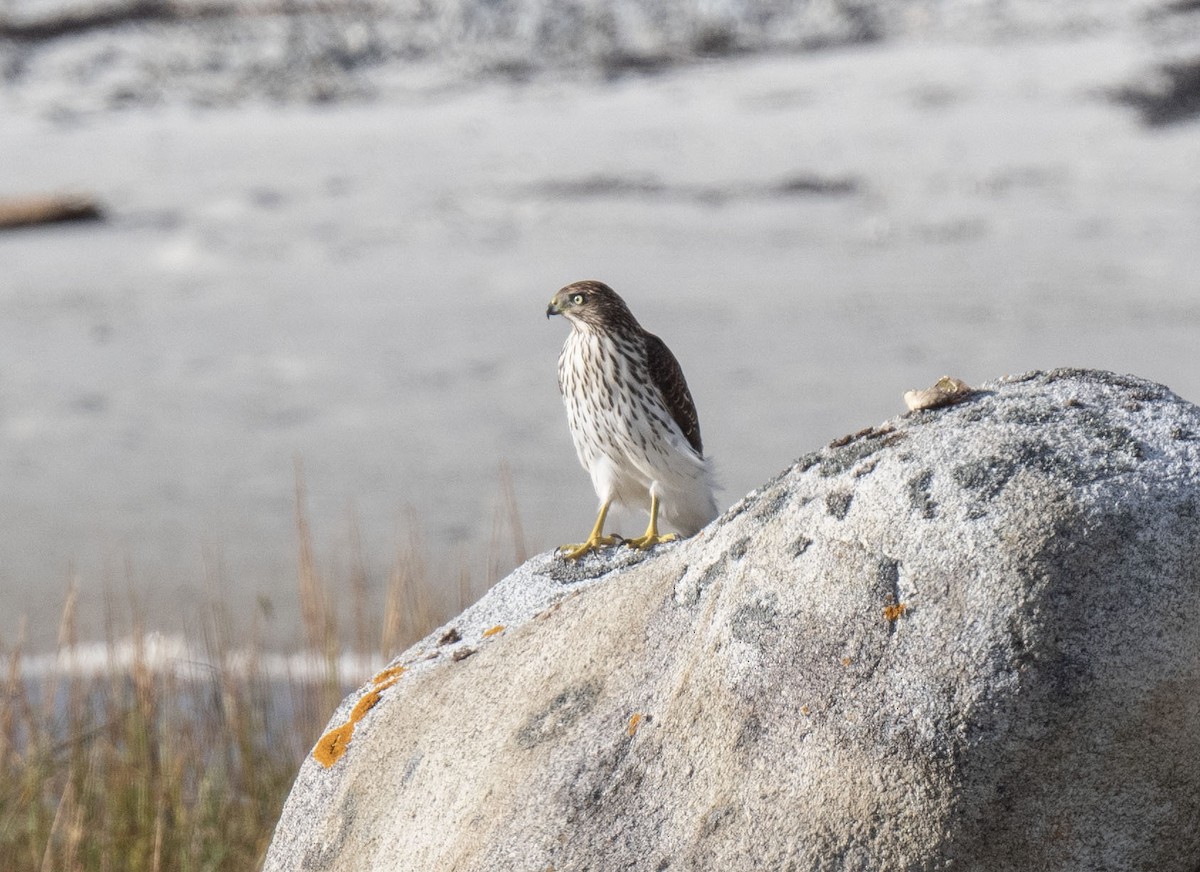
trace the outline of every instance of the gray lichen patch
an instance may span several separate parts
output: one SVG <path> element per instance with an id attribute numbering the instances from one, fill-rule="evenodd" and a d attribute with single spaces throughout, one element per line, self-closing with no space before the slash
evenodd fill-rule
<path id="1" fill-rule="evenodd" d="M 932 496 L 931 487 L 934 474 L 932 469 L 925 469 L 909 478 L 907 482 L 907 492 L 910 506 L 922 518 L 931 519 L 937 516 L 937 504 Z"/>
<path id="2" fill-rule="evenodd" d="M 900 561 L 886 556 L 880 556 L 877 561 L 876 572 L 876 587 L 886 596 L 890 596 L 897 602 L 900 598 L 899 584 L 900 574 Z"/>
<path id="3" fill-rule="evenodd" d="M 831 477 L 850 470 L 854 465 L 887 447 L 897 444 L 906 438 L 906 434 L 888 429 L 871 429 L 834 441 L 818 458 L 821 477 Z"/>
<path id="4" fill-rule="evenodd" d="M 520 728 L 514 738 L 521 749 L 531 749 L 544 742 L 557 738 L 567 731 L 576 721 L 592 709 L 599 698 L 601 687 L 599 681 L 589 680 L 560 692 L 543 708 L 533 713 Z"/>
<path id="5" fill-rule="evenodd" d="M 1124 455 L 1126 460 L 1139 460 L 1144 454 L 1143 446 L 1134 436 L 1127 426 L 1113 422 L 1111 417 L 1100 412 L 1088 409 L 1079 409 L 1072 416 L 1072 426 L 1077 427 L 1082 434 L 1098 444 L 1091 447 L 1092 453 L 1101 457 L 1116 455 Z"/>
<path id="6" fill-rule="evenodd" d="M 1010 456 L 991 455 L 960 464 L 951 470 L 952 479 L 965 489 L 972 491 L 982 500 L 989 500 L 995 497 L 1014 475 L 1018 467 L 1016 459 Z"/>
<path id="7" fill-rule="evenodd" d="M 733 638 L 757 647 L 762 647 L 770 643 L 779 626 L 778 596 L 772 591 L 759 591 L 752 595 L 750 600 L 737 607 L 729 621 L 730 632 Z"/>
<path id="8" fill-rule="evenodd" d="M 698 572 L 687 571 L 675 586 L 675 601 L 683 605 L 692 606 L 697 604 L 711 585 L 725 575 L 727 568 L 730 563 L 730 554 L 726 552 L 720 556 L 717 560 Z"/>
<path id="9" fill-rule="evenodd" d="M 1174 394 L 1164 386 L 1130 375 L 1123 375 L 1105 371 L 1074 368 L 1059 368 L 1040 375 L 1039 381 L 1047 385 L 1066 380 L 1123 389 L 1128 394 L 1128 398 L 1137 401 L 1157 401 L 1175 398 Z"/>
<path id="10" fill-rule="evenodd" d="M 1051 424 L 1062 417 L 1063 410 L 1059 407 L 1043 402 L 1036 402 L 1024 403 L 1016 402 L 1005 404 L 998 416 L 999 420 L 1005 423 L 1020 424 L 1034 426 Z"/>
<path id="11" fill-rule="evenodd" d="M 818 451 L 814 451 L 806 454 L 797 459 L 793 465 L 792 469 L 798 472 L 805 472 L 822 461 L 822 452 Z"/>
<path id="12" fill-rule="evenodd" d="M 616 571 L 626 569 L 660 556 L 675 546 L 669 542 L 656 548 L 645 550 L 627 547 L 619 544 L 588 554 L 577 560 L 572 560 L 556 557 L 543 568 L 543 573 L 553 580 L 565 585 L 596 579 Z"/>
<path id="13" fill-rule="evenodd" d="M 789 488 L 780 486 L 762 496 L 756 512 L 756 517 L 765 520 L 776 517 L 788 504 L 794 495 Z"/>
<path id="14" fill-rule="evenodd" d="M 768 519 L 773 517 L 785 508 L 794 495 L 788 483 L 799 468 L 799 461 L 791 467 L 784 469 L 769 481 L 752 491 L 725 511 L 713 524 L 714 529 L 725 526 L 747 511 L 755 508 L 757 517 Z M 804 465 L 803 469 L 810 468 Z"/>
<path id="15" fill-rule="evenodd" d="M 759 498 L 757 492 L 753 492 L 743 498 L 728 509 L 719 517 L 713 522 L 713 526 L 717 528 L 723 527 L 732 522 L 753 506 L 757 504 Z"/>
<path id="16" fill-rule="evenodd" d="M 1145 446 L 1128 421 L 1128 414 L 1143 412 L 1142 403 L 1158 403 L 1174 397 L 1160 386 L 1123 376 L 1090 374 L 1080 379 L 1076 371 L 1058 370 L 1048 374 L 1037 374 L 1021 381 L 1027 384 L 1054 384 L 1074 378 L 1073 385 L 1083 382 L 1117 389 L 1116 395 L 1106 402 L 1082 401 L 1073 395 L 1067 398 L 1035 393 L 1006 394 L 995 398 L 992 418 L 1003 426 L 990 450 L 951 465 L 951 480 L 977 495 L 985 504 L 995 498 L 1023 471 L 1072 487 L 1090 484 L 1110 477 L 1132 473 L 1145 456 Z M 910 492 L 918 503 L 922 488 L 916 479 Z M 976 505 L 970 517 L 982 517 L 987 513 L 983 505 Z M 1130 409 L 1128 397 L 1141 397 Z"/>
<path id="17" fill-rule="evenodd" d="M 827 494 L 825 500 L 825 508 L 829 515 L 839 520 L 844 520 L 848 514 L 853 501 L 854 495 L 852 491 L 842 490 L 837 490 Z"/>
<path id="18" fill-rule="evenodd" d="M 802 535 L 794 539 L 790 547 L 790 553 L 793 558 L 798 558 L 804 554 L 813 543 L 813 539 L 807 536 Z"/>

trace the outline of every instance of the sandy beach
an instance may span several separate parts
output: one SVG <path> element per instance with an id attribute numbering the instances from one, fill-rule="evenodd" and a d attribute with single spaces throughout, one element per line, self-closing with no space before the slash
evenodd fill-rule
<path id="1" fill-rule="evenodd" d="M 1200 11 L 1099 3 L 1100 12 L 1001 30 L 950 24 L 806 51 L 767 48 L 607 75 L 452 75 L 411 62 L 381 61 L 315 100 L 252 89 L 232 97 L 188 69 L 175 80 L 122 54 L 108 68 L 95 63 L 99 40 L 152 41 L 153 34 L 115 30 L 38 48 L 0 39 L 11 72 L 0 94 L 0 196 L 49 191 L 89 191 L 105 205 L 107 220 L 0 233 L 0 574 L 0 640 L 12 641 L 22 614 L 35 647 L 52 644 L 67 577 L 78 577 L 87 631 L 100 632 L 104 588 L 140 590 L 151 626 L 170 633 L 187 626 L 216 583 L 234 604 L 276 603 L 272 639 L 289 644 L 295 569 L 294 464 L 302 462 L 319 561 L 335 577 L 360 553 L 376 587 L 414 530 L 448 578 L 513 561 L 511 535 L 493 532 L 505 509 L 501 469 L 509 469 L 529 551 L 580 539 L 590 525 L 596 500 L 572 450 L 554 376 L 566 325 L 543 318 L 546 301 L 559 286 L 582 277 L 607 280 L 680 358 L 698 405 L 705 444 L 718 463 L 724 507 L 810 449 L 903 412 L 902 393 L 949 374 L 973 383 L 1031 369 L 1078 365 L 1139 374 L 1200 402 L 1200 120 L 1186 115 L 1158 125 L 1115 96 L 1124 88 L 1155 88 L 1163 64 L 1196 54 Z"/>

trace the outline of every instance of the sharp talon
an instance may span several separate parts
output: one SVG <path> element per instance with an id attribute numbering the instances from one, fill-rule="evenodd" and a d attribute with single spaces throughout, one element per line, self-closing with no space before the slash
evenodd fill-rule
<path id="1" fill-rule="evenodd" d="M 589 553 L 600 551 L 603 547 L 611 547 L 625 540 L 615 535 L 593 537 L 584 543 L 559 546 L 555 551 L 556 555 L 568 560 L 577 560 Z"/>
<path id="2" fill-rule="evenodd" d="M 659 544 L 674 541 L 679 537 L 673 533 L 663 535 L 649 534 L 637 538 L 624 540 L 624 545 L 641 550 L 647 550 Z"/>

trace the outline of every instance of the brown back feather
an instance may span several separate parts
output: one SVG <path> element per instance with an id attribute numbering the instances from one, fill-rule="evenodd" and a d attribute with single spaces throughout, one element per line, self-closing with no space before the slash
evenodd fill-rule
<path id="1" fill-rule="evenodd" d="M 618 333 L 641 335 L 644 340 L 649 377 L 662 395 L 667 409 L 685 437 L 699 456 L 703 457 L 702 443 L 697 412 L 680 365 L 661 338 L 644 330 L 630 311 L 622 298 L 606 284 L 593 280 L 584 280 L 567 286 L 558 293 L 583 293 L 589 296 L 590 304 L 575 316 L 607 331 Z"/>
<path id="2" fill-rule="evenodd" d="M 650 378 L 662 394 L 667 408 L 682 432 L 699 456 L 703 457 L 702 442 L 696 409 L 680 365 L 665 343 L 655 335 L 643 331 Z"/>

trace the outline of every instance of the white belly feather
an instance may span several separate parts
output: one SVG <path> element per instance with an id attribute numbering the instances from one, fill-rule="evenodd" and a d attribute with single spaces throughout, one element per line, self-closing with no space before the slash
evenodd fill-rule
<path id="1" fill-rule="evenodd" d="M 660 497 L 660 519 L 685 535 L 693 534 L 717 515 L 709 463 L 697 454 L 672 417 L 646 369 L 643 350 L 590 330 L 574 329 L 568 337 L 559 360 L 559 382 L 567 412 L 569 426 L 580 463 L 588 472 L 601 503 L 610 500 L 629 508 L 649 510 L 651 491 Z"/>

